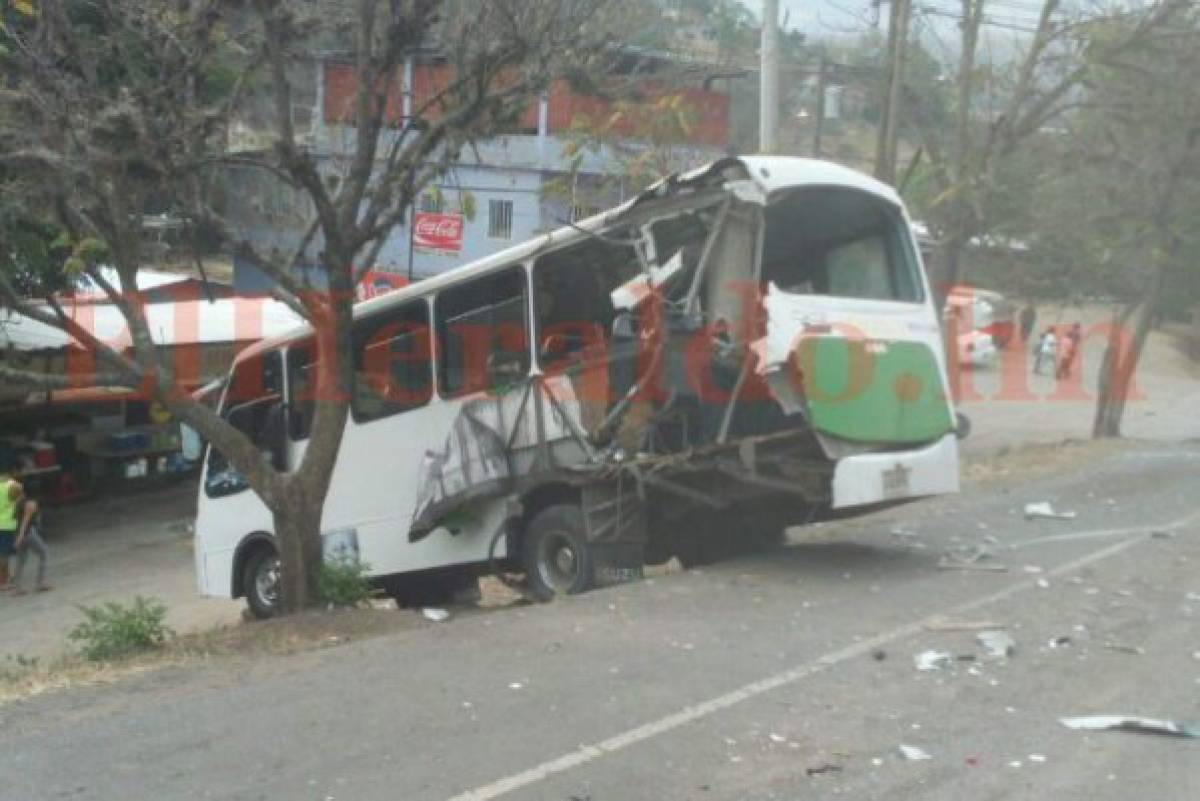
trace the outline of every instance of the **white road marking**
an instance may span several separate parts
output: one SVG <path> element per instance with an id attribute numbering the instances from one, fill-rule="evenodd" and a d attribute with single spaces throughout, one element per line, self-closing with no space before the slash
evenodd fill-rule
<path id="1" fill-rule="evenodd" d="M 485 801 L 504 795 L 680 727 L 774 690 L 800 681 L 838 664 L 870 653 L 881 646 L 921 633 L 926 625 L 949 616 L 958 616 L 1006 599 L 1034 586 L 1034 581 L 1021 581 L 994 593 L 939 612 L 824 655 L 802 665 L 746 685 L 731 692 L 697 704 L 687 706 L 674 713 L 590 745 L 586 745 L 526 770 L 454 796 L 450 801 Z M 1114 556 L 1150 538 L 1149 532 L 1178 530 L 1200 520 L 1200 513 L 1194 513 L 1165 525 L 1130 529 L 1131 538 L 1083 556 L 1047 571 L 1043 577 L 1058 577 Z M 1105 530 L 1102 535 L 1115 536 L 1117 530 Z"/>
<path id="2" fill-rule="evenodd" d="M 1180 525 L 1184 525 L 1191 520 L 1200 516 L 1193 516 L 1158 529 L 1142 526 L 1065 533 L 1016 541 L 1005 546 L 1007 550 L 1015 550 L 1039 545 L 1055 543 L 1127 536 L 1137 536 L 1146 534 L 1154 530 L 1171 530 Z"/>

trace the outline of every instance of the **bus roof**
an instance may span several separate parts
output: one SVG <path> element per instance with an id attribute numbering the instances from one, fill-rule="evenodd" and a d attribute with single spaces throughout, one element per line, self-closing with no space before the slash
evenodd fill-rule
<path id="1" fill-rule="evenodd" d="M 855 189 L 874 195 L 894 205 L 901 206 L 901 199 L 892 187 L 862 173 L 833 162 L 806 158 L 757 155 L 725 158 L 690 171 L 666 178 L 624 204 L 580 221 L 534 237 L 478 260 L 354 305 L 354 314 L 356 318 L 435 293 L 444 288 L 526 260 L 546 250 L 586 237 L 588 233 L 603 228 L 623 212 L 647 200 L 670 193 L 664 186 L 687 186 L 704 181 L 739 164 L 767 194 L 804 187 L 831 186 Z M 261 341 L 241 352 L 236 361 L 310 336 L 313 332 L 311 325 L 304 324 L 291 331 Z"/>

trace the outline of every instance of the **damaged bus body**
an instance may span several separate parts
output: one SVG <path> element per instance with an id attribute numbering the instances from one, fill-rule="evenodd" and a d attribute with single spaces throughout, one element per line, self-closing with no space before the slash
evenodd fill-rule
<path id="1" fill-rule="evenodd" d="M 367 562 L 375 581 L 404 603 L 428 600 L 429 590 L 494 569 L 524 573 L 528 591 L 542 598 L 639 577 L 643 566 L 677 556 L 688 565 L 780 536 L 784 528 L 828 513 L 958 490 L 958 454 L 941 337 L 933 301 L 902 204 L 891 188 L 837 165 L 799 158 L 734 157 L 660 183 L 616 209 L 355 308 L 356 389 L 323 520 L 327 549 Z M 259 615 L 271 611 L 277 567 L 268 512 L 216 455 L 209 454 L 197 522 L 197 570 L 205 594 L 246 598 Z M 305 447 L 307 346 L 303 332 L 240 357 L 233 370 L 264 371 L 269 397 L 249 404 L 285 404 L 293 415 L 285 448 L 293 464 Z"/>

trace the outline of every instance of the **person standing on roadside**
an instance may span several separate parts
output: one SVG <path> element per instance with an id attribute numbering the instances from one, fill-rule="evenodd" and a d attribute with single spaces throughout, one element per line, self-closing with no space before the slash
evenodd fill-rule
<path id="1" fill-rule="evenodd" d="M 1064 336 L 1063 346 L 1060 350 L 1060 357 L 1056 377 L 1061 379 L 1070 377 L 1077 356 L 1082 337 L 1081 324 L 1077 322 L 1070 327 Z"/>
<path id="2" fill-rule="evenodd" d="M 1054 332 L 1053 327 L 1048 327 L 1041 336 L 1034 350 L 1035 360 L 1033 372 L 1040 375 L 1043 362 L 1048 359 L 1052 366 L 1056 365 L 1057 361 L 1057 340 Z"/>
<path id="3" fill-rule="evenodd" d="M 0 464 L 0 591 L 10 590 L 9 575 L 9 559 L 15 552 L 15 546 L 19 525 L 20 504 L 24 494 L 21 484 L 16 480 L 11 462 Z"/>
<path id="4" fill-rule="evenodd" d="M 14 595 L 21 595 L 25 593 L 21 586 L 22 574 L 30 553 L 34 553 L 38 560 L 37 576 L 34 587 L 37 592 L 44 592 L 52 589 L 45 581 L 48 549 L 41 535 L 41 518 L 39 506 L 35 500 L 24 497 L 19 510 L 19 525 L 14 547 L 17 558 L 16 567 L 11 579 Z"/>
<path id="5" fill-rule="evenodd" d="M 1033 303 L 1029 301 L 1022 309 L 1019 314 L 1019 325 L 1021 333 L 1022 342 L 1028 343 L 1035 327 L 1037 314 Z"/>

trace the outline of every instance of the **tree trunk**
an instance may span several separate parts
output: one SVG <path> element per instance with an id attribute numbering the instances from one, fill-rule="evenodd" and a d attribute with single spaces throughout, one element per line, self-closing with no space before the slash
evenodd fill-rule
<path id="1" fill-rule="evenodd" d="M 967 239 L 957 234 L 948 234 L 938 245 L 936 251 L 936 270 L 932 288 L 939 311 L 943 306 L 951 288 L 957 285 L 960 281 L 962 269 L 962 258 Z"/>
<path id="2" fill-rule="evenodd" d="M 280 612 L 286 614 L 297 612 L 309 606 L 316 600 L 315 593 L 318 573 L 323 562 L 320 526 L 323 503 L 300 498 L 289 498 L 290 502 L 274 512 L 273 518 L 280 555 L 281 568 L 280 585 Z"/>
<path id="3" fill-rule="evenodd" d="M 1162 278 L 1162 266 L 1155 271 L 1141 299 L 1121 316 L 1110 333 L 1098 381 L 1097 402 L 1093 426 L 1093 438 L 1121 437 L 1121 425 L 1128 398 L 1132 390 L 1135 372 L 1155 315 Z"/>

